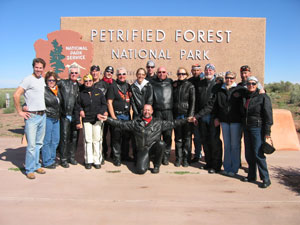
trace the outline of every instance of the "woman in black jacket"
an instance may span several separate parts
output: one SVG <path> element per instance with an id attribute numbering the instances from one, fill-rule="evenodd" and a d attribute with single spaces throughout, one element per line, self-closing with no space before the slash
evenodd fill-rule
<path id="1" fill-rule="evenodd" d="M 224 174 L 232 177 L 237 173 L 240 166 L 241 139 L 242 131 L 242 116 L 240 110 L 240 106 L 242 98 L 241 92 L 244 91 L 244 87 L 239 86 L 235 83 L 236 73 L 229 71 L 225 75 L 225 81 L 219 89 L 216 94 L 214 105 L 212 113 L 214 120 L 215 126 L 217 126 L 221 123 L 222 132 L 224 143 L 224 160 L 223 164 L 224 170 Z"/>
<path id="2" fill-rule="evenodd" d="M 143 68 L 139 68 L 136 72 L 136 76 L 137 78 L 135 82 L 131 85 L 131 102 L 133 113 L 133 119 L 136 119 L 142 115 L 144 105 L 147 104 L 152 105 L 153 101 L 153 90 L 152 86 L 149 81 L 145 79 L 146 77 L 146 70 Z"/>
<path id="3" fill-rule="evenodd" d="M 247 79 L 247 87 L 248 91 L 243 99 L 242 107 L 243 117 L 244 132 L 245 146 L 245 154 L 246 158 L 249 168 L 248 176 L 243 178 L 242 181 L 249 182 L 256 181 L 256 167 L 258 167 L 260 177 L 263 182 L 260 186 L 262 188 L 267 188 L 271 183 L 267 167 L 266 158 L 263 151 L 260 148 L 265 139 L 270 138 L 271 128 L 273 121 L 271 99 L 265 94 L 260 94 L 257 87 L 258 81 L 256 77 L 252 76 Z"/>
<path id="4" fill-rule="evenodd" d="M 61 97 L 59 89 L 57 85 L 57 73 L 50 71 L 46 73 L 45 80 L 45 84 L 46 82 L 44 97 L 45 95 L 46 113 L 46 129 L 42 151 L 42 160 L 44 168 L 55 169 L 56 167 L 56 150 L 60 140 L 60 113 L 61 109 L 60 107 Z"/>
<path id="5" fill-rule="evenodd" d="M 194 85 L 187 80 L 188 74 L 187 70 L 183 67 L 179 67 L 177 71 L 178 80 L 173 83 L 173 115 L 175 119 L 182 119 L 194 116 L 195 102 L 195 90 Z M 192 124 L 187 123 L 182 125 L 175 128 L 175 151 L 176 157 L 175 166 L 178 167 L 182 164 L 186 168 L 191 159 L 191 152 L 192 130 Z"/>
<path id="6" fill-rule="evenodd" d="M 84 81 L 84 88 L 80 92 L 78 96 L 76 105 L 75 109 L 75 113 L 76 125 L 77 129 L 81 129 L 83 124 L 85 145 L 84 143 L 85 155 L 85 169 L 91 169 L 93 163 L 96 169 L 101 169 L 102 153 L 102 130 L 103 123 L 101 119 L 100 115 L 107 115 L 107 108 L 106 101 L 105 97 L 103 93 L 100 89 L 93 87 L 93 79 L 91 75 L 85 75 L 83 79 Z"/>

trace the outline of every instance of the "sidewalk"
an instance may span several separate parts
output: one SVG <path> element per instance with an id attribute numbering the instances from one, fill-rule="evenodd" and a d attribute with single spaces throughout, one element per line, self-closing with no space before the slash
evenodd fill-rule
<path id="1" fill-rule="evenodd" d="M 65 169 L 60 167 L 54 170 L 48 170 L 45 175 L 36 174 L 36 180 L 30 180 L 18 169 L 23 167 L 25 148 L 20 145 L 20 138 L 0 137 L 0 175 L 1 179 L 0 192 L 0 224 L 7 225 L 13 224 L 32 225 L 62 224 L 67 225 L 83 224 L 88 225 L 100 224 L 125 225 L 150 225 L 217 224 L 299 224 L 300 218 L 300 151 L 278 151 L 267 157 L 272 184 L 268 189 L 259 189 L 257 184 L 240 182 L 240 177 L 234 178 L 225 177 L 219 174 L 209 174 L 204 170 L 199 169 L 199 163 L 186 168 L 178 168 L 171 164 L 167 166 L 162 166 L 159 174 L 153 174 L 149 171 L 143 175 L 133 174 L 133 164 L 129 163 L 120 167 L 114 167 L 111 162 L 107 162 L 100 170 L 93 169 L 87 171 L 82 164 Z M 78 152 L 79 163 L 83 163 L 82 150 Z M 241 169 L 238 175 L 245 176 L 245 172 Z M 244 161 L 242 166 L 247 167 Z"/>

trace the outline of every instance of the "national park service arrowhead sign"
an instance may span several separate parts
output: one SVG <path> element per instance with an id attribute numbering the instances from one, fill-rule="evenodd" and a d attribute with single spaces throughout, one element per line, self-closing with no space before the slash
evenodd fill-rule
<path id="1" fill-rule="evenodd" d="M 46 66 L 45 71 L 53 71 L 57 73 L 60 78 L 68 78 L 68 68 L 71 64 L 75 63 L 79 65 L 81 72 L 81 77 L 86 74 L 88 74 L 93 58 L 93 45 L 91 42 L 83 41 L 80 33 L 70 30 L 62 30 L 58 31 L 55 31 L 47 35 L 48 40 L 44 40 L 40 39 L 35 42 L 34 46 L 36 53 L 36 57 L 43 58 L 46 62 Z"/>

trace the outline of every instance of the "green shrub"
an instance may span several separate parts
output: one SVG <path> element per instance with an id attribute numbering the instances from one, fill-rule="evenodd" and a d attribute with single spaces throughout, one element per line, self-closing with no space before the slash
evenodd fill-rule
<path id="1" fill-rule="evenodd" d="M 3 111 L 4 114 L 14 113 L 15 111 L 15 110 L 14 106 L 12 106 L 8 108 L 4 108 Z"/>
<path id="2" fill-rule="evenodd" d="M 291 104 L 295 104 L 299 105 L 300 101 L 300 86 L 299 84 L 295 84 L 295 86 L 294 84 L 290 94 L 290 102 Z"/>

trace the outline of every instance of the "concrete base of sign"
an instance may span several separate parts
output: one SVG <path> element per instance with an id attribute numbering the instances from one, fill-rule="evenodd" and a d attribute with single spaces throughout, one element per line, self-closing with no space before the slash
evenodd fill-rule
<path id="1" fill-rule="evenodd" d="M 274 145 L 277 150 L 300 150 L 299 142 L 292 115 L 290 111 L 289 110 L 279 109 L 274 109 L 273 112 L 273 117 L 274 123 L 272 127 L 271 134 Z"/>

